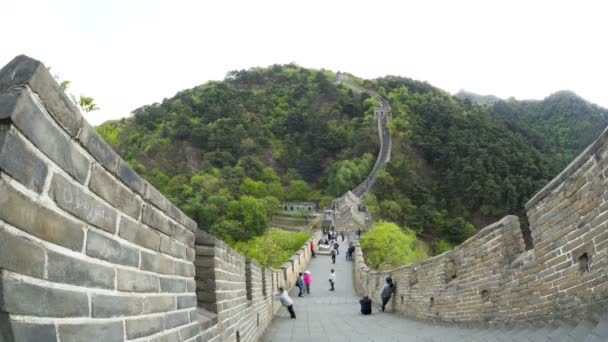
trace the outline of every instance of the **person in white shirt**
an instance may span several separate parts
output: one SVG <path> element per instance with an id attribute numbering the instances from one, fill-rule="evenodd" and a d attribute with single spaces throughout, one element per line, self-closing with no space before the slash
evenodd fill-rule
<path id="1" fill-rule="evenodd" d="M 329 277 L 329 281 L 331 285 L 330 291 L 334 291 L 335 289 L 334 284 L 335 286 L 335 281 L 336 277 L 335 270 L 333 269 L 331 269 L 331 272 Z"/>
<path id="2" fill-rule="evenodd" d="M 286 307 L 289 312 L 292 319 L 296 319 L 296 316 L 293 307 L 293 302 L 291 298 L 289 296 L 287 291 L 282 288 L 284 287 L 279 287 L 279 292 L 275 297 L 279 299 L 282 305 Z"/>

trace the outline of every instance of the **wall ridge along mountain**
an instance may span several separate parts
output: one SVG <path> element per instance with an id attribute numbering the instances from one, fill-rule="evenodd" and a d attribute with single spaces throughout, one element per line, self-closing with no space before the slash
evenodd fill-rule
<path id="1" fill-rule="evenodd" d="M 321 237 L 318 231 L 279 269 L 265 268 L 239 254 L 223 242 L 198 229 L 195 223 L 128 166 L 85 120 L 42 63 L 26 56 L 18 56 L 0 70 L 0 341 L 105 341 L 256 341 L 281 306 L 271 298 L 278 287 L 293 288 L 297 272 L 304 270 L 311 257 L 308 242 Z"/>

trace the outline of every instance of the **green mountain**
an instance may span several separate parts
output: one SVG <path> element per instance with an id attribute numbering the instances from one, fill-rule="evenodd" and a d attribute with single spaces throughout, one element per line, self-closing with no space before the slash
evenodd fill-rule
<path id="1" fill-rule="evenodd" d="M 472 92 L 461 90 L 457 93 L 453 95 L 456 97 L 464 100 L 468 100 L 474 103 L 478 104 L 482 106 L 492 106 L 497 102 L 502 100 L 498 97 L 493 95 L 480 95 Z"/>
<path id="2" fill-rule="evenodd" d="M 378 148 L 377 128 L 371 117 L 377 102 L 365 94 L 334 83 L 336 75 L 331 72 L 305 69 L 294 65 L 275 65 L 270 67 L 230 72 L 224 81 L 207 83 L 179 93 L 170 99 L 135 110 L 131 118 L 104 124 L 98 130 L 140 173 L 199 223 L 200 227 L 228 240 L 243 241 L 262 234 L 281 200 L 316 201 L 322 206 L 363 180 L 373 165 Z M 562 169 L 568 161 L 594 138 L 606 123 L 606 111 L 570 93 L 557 93 L 542 101 L 493 100 L 480 105 L 471 97 L 462 99 L 425 83 L 402 77 L 390 76 L 374 80 L 350 79 L 353 83 L 375 92 L 389 101 L 394 117 L 389 124 L 392 135 L 392 158 L 385 171 L 380 173 L 373 191 L 364 199 L 375 218 L 389 220 L 412 229 L 435 247 L 435 253 L 463 241 L 481 227 L 507 214 L 525 215 L 523 208 L 526 201 Z"/>

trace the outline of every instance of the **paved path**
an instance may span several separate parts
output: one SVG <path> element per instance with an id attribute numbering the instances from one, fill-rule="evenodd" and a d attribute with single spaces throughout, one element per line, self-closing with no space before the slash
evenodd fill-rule
<path id="1" fill-rule="evenodd" d="M 394 314 L 378 312 L 378 303 L 373 304 L 373 314 L 369 316 L 364 316 L 359 313 L 360 307 L 354 290 L 352 276 L 352 263 L 345 260 L 345 251 L 348 244 L 340 242 L 340 254 L 337 258 L 335 265 L 331 263 L 331 257 L 326 255 L 318 255 L 311 263 L 309 267 L 312 277 L 311 294 L 301 298 L 297 296 L 297 288 L 289 293 L 293 300 L 297 319 L 290 319 L 287 310 L 282 308 L 260 341 L 274 341 L 278 342 L 299 341 L 315 342 L 322 341 L 421 341 L 441 340 L 438 335 L 447 334 L 445 341 L 454 340 L 453 328 L 447 327 L 435 327 L 433 324 L 408 320 Z M 336 270 L 336 290 L 331 293 L 328 280 L 331 267 Z M 432 337 L 428 334 L 433 329 Z M 460 335 L 463 329 L 458 329 Z M 444 329 L 440 331 L 435 329 Z"/>

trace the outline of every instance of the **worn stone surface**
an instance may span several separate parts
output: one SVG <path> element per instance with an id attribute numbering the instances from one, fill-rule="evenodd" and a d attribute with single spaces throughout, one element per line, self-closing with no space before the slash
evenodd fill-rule
<path id="1" fill-rule="evenodd" d="M 48 278 L 50 281 L 94 288 L 114 289 L 115 269 L 105 266 L 88 262 L 61 254 L 53 251 L 48 251 Z"/>
<path id="2" fill-rule="evenodd" d="M 54 324 L 34 324 L 16 321 L 10 321 L 8 317 L 5 313 L 0 313 L 0 341 L 7 342 L 32 341 L 41 342 L 56 342 L 57 338 Z"/>
<path id="3" fill-rule="evenodd" d="M 0 268 L 38 278 L 43 278 L 45 266 L 45 253 L 44 248 L 37 244 L 24 238 L 13 235 L 0 227 Z"/>
<path id="4" fill-rule="evenodd" d="M 143 270 L 155 272 L 165 274 L 174 274 L 174 261 L 167 257 L 163 255 L 155 254 L 141 251 L 141 269 Z"/>
<path id="5" fill-rule="evenodd" d="M 91 190 L 117 208 L 122 212 L 130 216 L 135 219 L 138 219 L 141 210 L 142 202 L 138 199 L 134 193 L 129 190 L 107 172 L 106 172 L 104 168 L 96 164 L 93 168 L 89 186 Z"/>
<path id="6" fill-rule="evenodd" d="M 26 145 L 23 139 L 17 135 L 14 131 L 8 129 L 9 126 L 0 124 L 0 170 L 2 170 L 27 187 L 39 193 L 41 192 L 48 172 L 48 168 L 44 161 L 29 148 Z"/>
<path id="7" fill-rule="evenodd" d="M 152 206 L 146 205 L 143 210 L 142 222 L 148 225 L 169 236 L 173 235 L 173 226 L 168 219 L 164 216 L 159 211 L 155 209 Z"/>
<path id="8" fill-rule="evenodd" d="M 64 177 L 58 174 L 54 174 L 52 181 L 49 195 L 54 199 L 58 206 L 79 218 L 93 225 L 112 233 L 116 232 L 116 223 L 117 213 L 114 209 L 97 199 L 83 191 L 83 189 L 72 183 Z"/>
<path id="9" fill-rule="evenodd" d="M 165 312 L 176 310 L 176 297 L 163 295 L 164 296 L 150 296 L 143 299 L 143 303 L 144 307 L 142 312 L 146 314 L 152 313 Z"/>
<path id="10" fill-rule="evenodd" d="M 98 135 L 94 127 L 84 121 L 80 132 L 78 136 L 78 139 L 85 149 L 87 149 L 95 159 L 99 163 L 108 170 L 114 173 L 117 168 L 120 158 L 118 155 L 106 141 Z"/>
<path id="11" fill-rule="evenodd" d="M 38 106 L 34 101 L 30 92 L 26 89 L 22 89 L 17 93 L 13 93 L 7 96 L 2 102 L 16 101 L 12 106 L 14 112 L 10 113 L 4 112 L 0 113 L 0 119 L 5 118 L 10 118 L 13 124 L 41 151 L 79 182 L 83 184 L 86 179 L 90 165 L 89 161 L 80 150 L 76 149 L 69 136 L 57 129 L 51 120 Z"/>
<path id="12" fill-rule="evenodd" d="M 185 279 L 165 278 L 161 277 L 160 280 L 160 284 L 161 292 L 176 293 L 182 293 L 187 291 L 186 281 Z"/>
<path id="13" fill-rule="evenodd" d="M 128 186 L 134 191 L 143 196 L 145 193 L 146 182 L 124 161 L 120 160 L 117 167 L 117 176 Z"/>
<path id="14" fill-rule="evenodd" d="M 60 341 L 65 342 L 89 342 L 93 341 L 116 342 L 124 341 L 124 329 L 122 320 L 117 322 L 91 323 L 67 324 L 59 324 L 58 328 Z"/>
<path id="15" fill-rule="evenodd" d="M 119 236 L 124 239 L 143 247 L 156 251 L 160 251 L 160 237 L 159 233 L 140 223 L 132 220 L 126 217 L 122 217 L 120 223 Z"/>
<path id="16" fill-rule="evenodd" d="M 5 312 L 21 315 L 47 317 L 81 317 L 88 316 L 88 298 L 85 293 L 45 287 L 28 283 L 14 279 L 3 274 L 0 274 L 0 309 Z"/>
<path id="17" fill-rule="evenodd" d="M 135 316 L 143 313 L 143 298 L 130 296 L 117 296 L 96 294 L 91 297 L 92 305 L 92 316 L 98 318 L 105 318 L 127 316 Z"/>
<path id="18" fill-rule="evenodd" d="M 20 85 L 28 85 L 39 96 L 53 116 L 72 137 L 75 137 L 79 130 L 82 120 L 82 116 L 79 111 L 61 89 L 46 67 L 40 62 L 24 55 L 20 55 L 15 58 L 0 70 L 0 89 L 4 89 Z"/>
<path id="19" fill-rule="evenodd" d="M 168 329 L 173 328 L 184 325 L 190 323 L 189 315 L 188 312 L 172 312 L 174 313 L 169 313 L 165 315 L 165 327 Z"/>
<path id="20" fill-rule="evenodd" d="M 162 252 L 180 259 L 186 259 L 186 246 L 182 244 L 175 242 L 174 239 L 170 238 L 166 236 L 161 237 L 160 251 Z"/>
<path id="21" fill-rule="evenodd" d="M 126 320 L 126 335 L 128 339 L 133 339 L 152 335 L 161 331 L 165 329 L 162 315 L 156 317 L 148 317 L 137 319 L 132 319 Z"/>
<path id="22" fill-rule="evenodd" d="M 115 240 L 93 231 L 89 230 L 87 234 L 87 241 L 86 252 L 89 256 L 115 263 L 123 265 L 138 267 L 139 263 L 139 252 L 133 248 L 120 243 Z"/>
<path id="23" fill-rule="evenodd" d="M 159 283 L 158 276 L 154 274 L 122 269 L 117 269 L 117 290 L 121 291 L 136 292 L 159 292 Z"/>
<path id="24" fill-rule="evenodd" d="M 59 214 L 44 207 L 15 189 L 0 178 L 0 181 L 0 217 L 4 221 L 25 231 L 39 238 L 79 252 L 82 248 L 84 238 L 84 232 L 81 225 Z"/>

